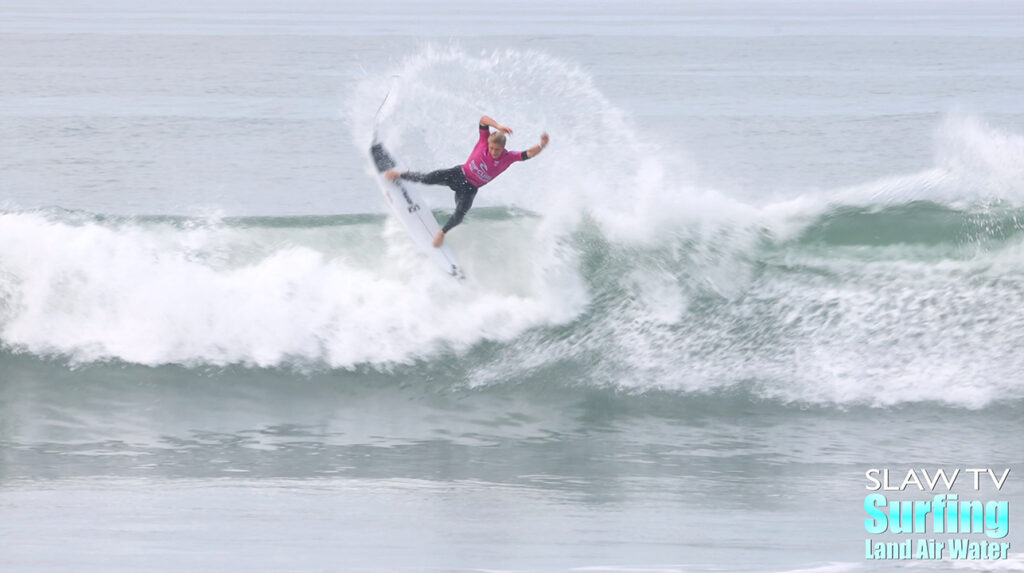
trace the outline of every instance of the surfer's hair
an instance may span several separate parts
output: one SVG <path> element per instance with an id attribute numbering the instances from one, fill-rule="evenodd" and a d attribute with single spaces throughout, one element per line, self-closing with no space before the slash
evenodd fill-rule
<path id="1" fill-rule="evenodd" d="M 495 143 L 505 147 L 506 141 L 506 137 L 504 133 L 499 131 L 492 133 L 488 138 L 489 143 Z"/>

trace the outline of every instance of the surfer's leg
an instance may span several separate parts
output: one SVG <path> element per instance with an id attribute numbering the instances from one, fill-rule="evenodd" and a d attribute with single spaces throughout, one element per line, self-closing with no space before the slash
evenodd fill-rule
<path id="1" fill-rule="evenodd" d="M 461 223 L 465 215 L 472 206 L 477 191 L 476 187 L 471 190 L 456 190 L 456 209 L 448 221 L 442 228 L 443 233 L 447 233 L 451 229 Z"/>
<path id="2" fill-rule="evenodd" d="M 450 186 L 450 182 L 456 173 L 461 176 L 461 166 L 457 166 L 452 168 L 437 170 L 425 174 L 416 172 L 405 172 L 401 174 L 401 179 L 432 185 L 446 185 Z"/>

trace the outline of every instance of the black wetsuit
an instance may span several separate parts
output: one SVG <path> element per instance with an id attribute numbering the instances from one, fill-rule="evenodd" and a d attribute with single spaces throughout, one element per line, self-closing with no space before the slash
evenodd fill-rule
<path id="1" fill-rule="evenodd" d="M 401 175 L 401 179 L 433 185 L 446 185 L 455 192 L 456 210 L 441 230 L 446 233 L 452 228 L 461 223 L 464 217 L 473 204 L 478 188 L 470 183 L 466 178 L 462 170 L 462 165 L 447 169 L 443 169 L 424 174 L 413 172 L 406 172 Z"/>

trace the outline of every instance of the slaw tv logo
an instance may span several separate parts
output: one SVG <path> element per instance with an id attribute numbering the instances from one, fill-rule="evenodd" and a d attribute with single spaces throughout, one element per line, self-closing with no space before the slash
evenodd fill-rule
<path id="1" fill-rule="evenodd" d="M 865 539 L 865 560 L 1004 560 L 1008 558 L 1011 544 L 1004 540 L 1009 532 L 1009 501 L 983 498 L 1000 496 L 1010 474 L 1010 469 L 975 468 L 955 469 L 918 469 L 896 470 L 872 468 L 865 472 L 869 494 L 864 499 L 865 531 L 875 537 Z M 958 489 L 970 491 L 970 498 L 961 499 L 960 493 L 954 493 Z"/>

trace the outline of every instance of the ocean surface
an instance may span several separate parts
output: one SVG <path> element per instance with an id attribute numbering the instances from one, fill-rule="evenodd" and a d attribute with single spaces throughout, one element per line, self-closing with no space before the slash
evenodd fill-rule
<path id="1" fill-rule="evenodd" d="M 324 571 L 833 572 L 898 570 L 1024 571 L 1024 421 L 1024 11 L 1020 2 L 790 0 L 433 2 L 0 0 L 0 571 Z M 484 113 L 515 129 L 509 148 L 528 149 L 547 131 L 551 146 L 482 189 L 468 218 L 447 237 L 469 277 L 461 283 L 436 270 L 386 212 L 367 154 L 375 130 L 407 170 L 448 167 L 465 161 Z M 1002 560 L 868 560 L 864 542 L 903 541 L 907 535 L 866 533 L 870 469 L 888 469 L 898 485 L 909 469 L 962 471 L 954 491 L 964 500 L 1009 502 L 1009 534 L 998 540 L 979 532 L 959 537 L 1012 544 Z M 454 207 L 449 189 L 421 188 L 442 223 Z M 970 486 L 971 469 L 1012 470 L 999 490 L 982 474 L 978 490 Z M 893 498 L 930 501 L 936 493 L 911 487 Z"/>

